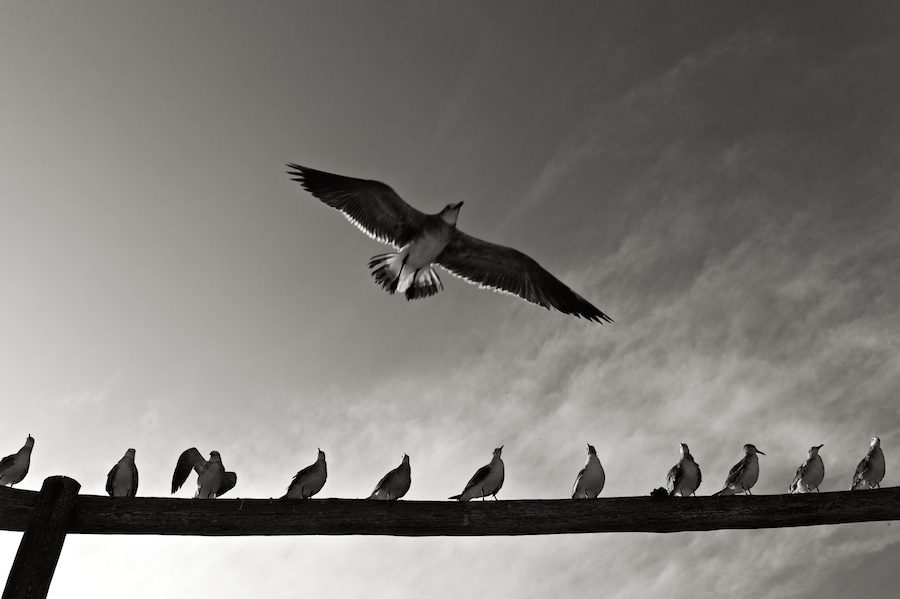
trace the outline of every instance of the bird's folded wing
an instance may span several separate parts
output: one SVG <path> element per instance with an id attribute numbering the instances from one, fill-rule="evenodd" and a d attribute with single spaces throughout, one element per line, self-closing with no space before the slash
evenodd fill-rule
<path id="1" fill-rule="evenodd" d="M 739 480 L 743 473 L 746 463 L 746 457 L 733 466 L 729 472 L 726 481 L 726 485 L 733 485 Z"/>
<path id="2" fill-rule="evenodd" d="M 7 468 L 12 466 L 14 462 L 15 458 L 17 454 L 13 454 L 4 457 L 0 462 L 0 472 Z"/>
<path id="3" fill-rule="evenodd" d="M 527 255 L 515 249 L 484 241 L 457 230 L 452 240 L 437 258 L 437 262 L 453 274 L 483 287 L 509 293 L 546 308 L 553 307 L 561 312 L 599 322 L 613 322 L 609 317 L 563 283 Z"/>
<path id="4" fill-rule="evenodd" d="M 236 484 L 236 473 L 232 472 L 224 472 L 222 478 L 216 497 L 220 497 L 233 488 Z"/>
<path id="5" fill-rule="evenodd" d="M 206 461 L 196 448 L 191 448 L 186 450 L 179 456 L 173 476 L 171 492 L 174 493 L 185 483 L 193 468 L 199 474 Z"/>
<path id="6" fill-rule="evenodd" d="M 478 470 L 469 481 L 466 486 L 464 492 L 481 483 L 487 477 L 490 472 L 490 465 L 485 465 Z"/>
<path id="7" fill-rule="evenodd" d="M 133 484 L 130 495 L 131 497 L 135 497 L 138 489 L 139 478 L 137 466 L 135 465 L 132 466 L 133 471 L 132 482 Z"/>
<path id="8" fill-rule="evenodd" d="M 425 219 L 425 214 L 413 208 L 403 200 L 387 185 L 377 181 L 360 179 L 332 174 L 290 163 L 286 165 L 293 170 L 287 172 L 308 191 L 314 196 L 326 204 L 341 211 L 348 219 L 367 234 L 379 241 L 391 244 L 399 248 L 409 242 L 414 232 L 420 229 Z"/>
<path id="9" fill-rule="evenodd" d="M 113 495 L 114 487 L 114 479 L 116 472 L 118 468 L 118 464 L 114 465 L 108 474 L 106 488 L 107 493 L 111 496 Z"/>
<path id="10" fill-rule="evenodd" d="M 372 495 L 374 495 L 381 489 L 385 488 L 388 481 L 396 474 L 397 470 L 395 469 L 386 474 L 377 484 L 373 490 Z"/>
<path id="11" fill-rule="evenodd" d="M 682 470 L 679 463 L 671 468 L 667 475 L 667 488 L 671 491 L 677 489 L 681 481 L 682 475 Z"/>

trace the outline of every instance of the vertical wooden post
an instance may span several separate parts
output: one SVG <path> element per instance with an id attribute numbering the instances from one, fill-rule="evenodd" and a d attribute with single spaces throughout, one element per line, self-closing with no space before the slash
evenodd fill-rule
<path id="1" fill-rule="evenodd" d="M 24 532 L 1 599 L 44 599 L 48 595 L 50 583 L 60 555 L 70 520 L 76 506 L 77 495 L 81 484 L 70 478 L 62 476 L 51 476 L 44 481 L 32 519 Z"/>

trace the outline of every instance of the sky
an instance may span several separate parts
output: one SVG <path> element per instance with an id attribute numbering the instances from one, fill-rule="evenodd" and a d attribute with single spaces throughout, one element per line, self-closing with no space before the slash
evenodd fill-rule
<path id="1" fill-rule="evenodd" d="M 507 472 L 500 499 L 567 498 L 591 442 L 608 474 L 603 496 L 643 496 L 662 484 L 686 441 L 704 474 L 699 496 L 717 492 L 747 442 L 765 452 L 754 494 L 784 494 L 810 446 L 824 443 L 825 491 L 845 490 L 873 435 L 881 437 L 887 464 L 884 486 L 896 486 L 900 440 L 900 174 L 900 8 L 891 3 L 546 3 L 422 2 L 4 1 L 0 7 L 0 387 L 4 416 L 0 454 L 14 453 L 30 433 L 36 440 L 30 471 L 20 488 L 39 490 L 45 477 L 62 473 L 81 482 L 83 494 L 103 494 L 106 474 L 130 446 L 136 449 L 141 495 L 166 497 L 177 456 L 185 449 L 216 450 L 238 477 L 233 497 L 279 497 L 297 471 L 326 451 L 330 476 L 319 497 L 365 498 L 383 475 L 410 454 L 413 480 L 407 499 L 441 500 L 456 493 L 501 444 Z M 68 536 L 50 591 L 51 597 L 181 597 L 213 584 L 217 597 L 369 596 L 392 597 L 637 595 L 641 594 L 812 597 L 888 592 L 900 586 L 900 525 L 887 522 L 772 530 L 481 538 Z M 602 326 L 484 290 L 444 273 L 444 292 L 416 303 L 383 292 L 368 275 L 367 259 L 386 250 L 289 179 L 286 162 L 386 183 L 422 212 L 465 200 L 457 226 L 466 233 L 523 250 L 616 321 Z M 11 565 L 21 534 L 1 532 L 0 564 Z M 192 496 L 193 479 L 175 496 Z"/>

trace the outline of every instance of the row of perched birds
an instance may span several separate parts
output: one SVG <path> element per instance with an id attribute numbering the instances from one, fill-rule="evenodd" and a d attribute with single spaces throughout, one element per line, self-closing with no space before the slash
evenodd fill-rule
<path id="1" fill-rule="evenodd" d="M 215 498 L 223 495 L 236 485 L 237 475 L 224 469 L 219 451 L 212 451 L 208 460 L 194 447 L 180 454 L 173 474 L 171 492 L 175 493 L 184 485 L 192 470 L 198 474 L 196 498 Z M 502 487 L 505 473 L 501 447 L 495 449 L 490 463 L 478 469 L 461 493 L 448 498 L 463 501 L 496 495 Z M 702 481 L 701 471 L 686 443 L 680 443 L 681 460 L 668 471 L 666 489 L 652 493 L 685 497 L 695 494 Z M 743 446 L 744 456 L 729 472 L 723 488 L 713 495 L 749 494 L 759 477 L 758 455 L 766 455 L 751 443 Z M 321 491 L 327 479 L 327 466 L 324 452 L 319 448 L 316 462 L 302 469 L 294 477 L 282 499 L 308 499 Z M 110 497 L 135 497 L 138 487 L 138 470 L 135 464 L 135 449 L 129 449 L 108 474 L 106 488 Z M 577 475 L 573 488 L 572 499 L 596 498 L 604 488 L 606 476 L 594 446 L 587 444 L 587 462 Z M 878 437 L 873 437 L 867 454 L 860 462 L 853 476 L 851 490 L 878 488 L 885 473 L 885 461 Z M 386 474 L 378 483 L 369 498 L 379 500 L 398 500 L 408 492 L 411 484 L 410 456 L 404 455 L 400 465 Z M 789 489 L 791 493 L 807 493 L 819 489 L 825 474 L 824 464 L 819 452 L 823 444 L 809 448 L 807 459 L 798 469 Z M 34 439 L 29 435 L 24 446 L 17 453 L 4 457 L 0 464 L 0 485 L 13 485 L 22 481 L 28 472 Z"/>

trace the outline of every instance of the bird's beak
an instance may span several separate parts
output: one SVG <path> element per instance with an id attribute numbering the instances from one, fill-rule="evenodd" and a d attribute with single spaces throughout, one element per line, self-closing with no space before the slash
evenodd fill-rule
<path id="1" fill-rule="evenodd" d="M 824 445 L 825 444 L 822 444 L 818 446 L 817 449 L 821 449 Z"/>
<path id="2" fill-rule="evenodd" d="M 759 450 L 758 449 L 756 453 L 763 455 L 767 455 L 765 453 Z"/>
<path id="3" fill-rule="evenodd" d="M 460 201 L 455 207 L 456 210 L 458 210 L 463 206 L 464 202 Z"/>

